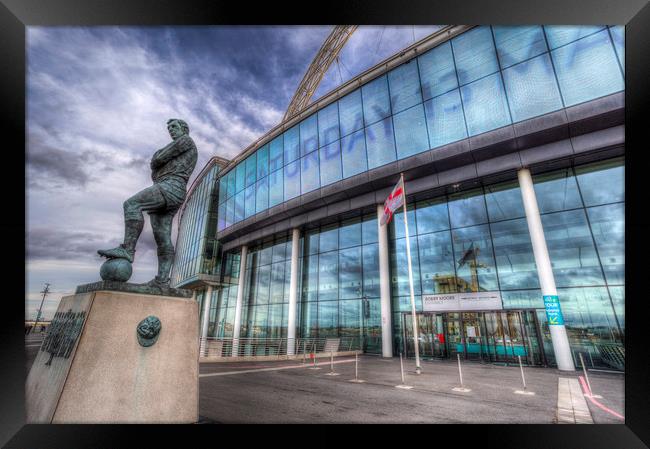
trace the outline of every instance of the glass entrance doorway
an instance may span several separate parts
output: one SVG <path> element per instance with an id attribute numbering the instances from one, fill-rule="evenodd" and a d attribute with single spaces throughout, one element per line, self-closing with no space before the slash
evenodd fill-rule
<path id="1" fill-rule="evenodd" d="M 425 312 L 417 314 L 418 326 L 419 353 L 423 359 L 440 358 L 455 358 L 457 353 L 466 360 L 477 360 L 487 362 L 518 363 L 518 355 L 524 363 L 530 365 L 546 365 L 541 344 L 535 310 L 504 310 L 497 311 L 463 312 Z M 414 357 L 415 353 L 411 313 L 403 313 L 404 345 L 403 351 L 408 357 Z"/>

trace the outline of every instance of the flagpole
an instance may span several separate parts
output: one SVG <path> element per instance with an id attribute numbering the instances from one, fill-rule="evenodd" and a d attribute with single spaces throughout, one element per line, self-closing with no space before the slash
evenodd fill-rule
<path id="1" fill-rule="evenodd" d="M 414 345 L 416 361 L 416 374 L 420 375 L 421 371 L 419 352 L 419 343 L 418 330 L 414 297 L 413 277 L 412 272 L 411 256 L 409 232 L 408 225 L 405 187 L 403 173 L 400 173 L 400 179 L 402 184 L 403 194 L 403 200 L 404 222 L 406 238 L 407 261 L 409 278 L 410 297 L 412 316 L 412 323 L 414 339 Z"/>

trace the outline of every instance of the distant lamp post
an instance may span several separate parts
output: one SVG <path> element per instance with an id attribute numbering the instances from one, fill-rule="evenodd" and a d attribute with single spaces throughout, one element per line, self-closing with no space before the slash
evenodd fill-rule
<path id="1" fill-rule="evenodd" d="M 42 301 L 41 302 L 34 325 L 33 329 L 36 329 L 36 327 L 41 317 L 42 309 L 46 295 L 49 293 L 49 288 L 50 284 L 46 282 L 44 290 L 39 293 L 43 293 Z"/>

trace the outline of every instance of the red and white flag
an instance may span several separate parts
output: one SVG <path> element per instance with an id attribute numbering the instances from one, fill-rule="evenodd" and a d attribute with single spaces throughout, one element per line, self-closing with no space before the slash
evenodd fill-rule
<path id="1" fill-rule="evenodd" d="M 400 176 L 400 180 L 386 200 L 384 204 L 384 213 L 380 221 L 380 225 L 388 224 L 392 218 L 393 215 L 396 210 L 403 205 L 404 201 L 404 187 L 402 178 Z"/>

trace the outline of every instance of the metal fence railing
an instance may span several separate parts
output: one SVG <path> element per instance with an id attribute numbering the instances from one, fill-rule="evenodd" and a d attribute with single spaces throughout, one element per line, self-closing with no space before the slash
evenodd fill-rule
<path id="1" fill-rule="evenodd" d="M 361 350 L 363 345 L 362 340 L 358 337 L 314 338 L 298 338 L 294 339 L 280 338 L 241 338 L 237 339 L 208 337 L 200 340 L 200 357 L 271 357 L 308 357 L 312 354 L 327 354 L 339 352 Z"/>

